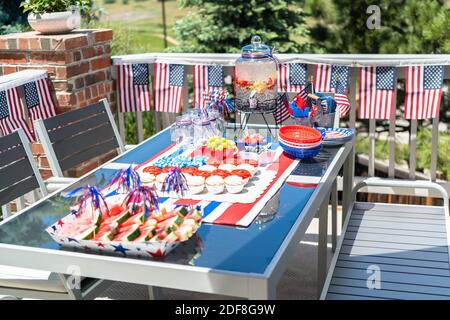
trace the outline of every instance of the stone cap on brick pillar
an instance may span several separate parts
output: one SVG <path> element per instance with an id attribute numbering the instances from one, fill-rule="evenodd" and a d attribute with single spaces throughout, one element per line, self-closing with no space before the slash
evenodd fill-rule
<path id="1" fill-rule="evenodd" d="M 0 50 L 9 50 L 18 51 L 29 50 L 36 51 L 40 50 L 45 51 L 61 51 L 70 50 L 96 44 L 100 42 L 111 41 L 113 35 L 111 29 L 78 29 L 66 34 L 58 35 L 44 35 L 34 31 L 30 32 L 16 33 L 0 36 Z"/>

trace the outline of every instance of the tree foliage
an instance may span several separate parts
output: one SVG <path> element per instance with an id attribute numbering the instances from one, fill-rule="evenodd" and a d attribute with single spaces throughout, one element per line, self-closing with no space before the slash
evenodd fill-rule
<path id="1" fill-rule="evenodd" d="M 261 36 L 264 42 L 278 48 L 280 52 L 301 52 L 307 48 L 309 44 L 308 31 L 304 24 L 305 15 L 301 7 L 303 1 L 289 0 L 250 0 L 246 1 L 236 0 L 180 0 L 181 7 L 196 7 L 196 12 L 189 12 L 187 16 L 175 23 L 174 28 L 175 37 L 179 42 L 178 46 L 170 48 L 171 51 L 186 52 L 238 52 L 242 46 L 250 43 L 251 36 L 256 34 Z M 292 41 L 293 37 L 301 41 Z"/>
<path id="2" fill-rule="evenodd" d="M 326 52 L 335 53 L 450 53 L 450 38 L 447 33 L 450 28 L 450 10 L 443 1 L 433 0 L 381 0 L 374 3 L 372 0 L 334 0 L 328 1 L 322 0 L 308 3 L 313 16 L 318 18 L 311 31 L 311 36 L 315 41 L 317 46 L 321 46 Z M 367 8 L 375 3 L 380 8 L 380 29 L 371 29 L 366 26 L 367 20 L 372 13 L 367 13 Z"/>
<path id="3" fill-rule="evenodd" d="M 4 0 L 0 2 L 0 34 L 5 34 L 15 32 L 19 32 L 23 30 L 22 25 L 26 23 L 26 16 L 19 7 L 19 6 L 16 0 Z"/>

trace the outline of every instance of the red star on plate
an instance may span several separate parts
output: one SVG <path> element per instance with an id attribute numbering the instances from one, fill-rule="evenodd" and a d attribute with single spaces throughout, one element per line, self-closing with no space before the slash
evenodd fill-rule
<path id="1" fill-rule="evenodd" d="M 105 247 L 103 243 L 99 242 L 97 244 L 98 247 L 104 248 Z"/>
<path id="2" fill-rule="evenodd" d="M 60 219 L 57 224 L 60 226 L 63 226 L 64 224 L 64 222 Z"/>

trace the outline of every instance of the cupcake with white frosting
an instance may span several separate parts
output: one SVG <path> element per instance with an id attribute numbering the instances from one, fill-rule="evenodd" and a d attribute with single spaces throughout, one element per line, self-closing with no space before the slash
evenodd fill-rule
<path id="1" fill-rule="evenodd" d="M 254 176 L 257 170 L 258 169 L 253 166 L 247 163 L 242 163 L 244 164 L 240 164 L 235 168 L 237 169 L 241 169 L 249 171 L 252 176 Z"/>
<path id="2" fill-rule="evenodd" d="M 186 177 L 189 190 L 189 193 L 193 194 L 197 194 L 202 192 L 204 190 L 205 184 L 205 178 L 201 176 L 192 176 L 190 175 Z"/>
<path id="3" fill-rule="evenodd" d="M 158 174 L 155 179 L 155 186 L 158 191 L 161 191 L 163 185 L 168 174 L 168 173 L 163 172 L 159 174 Z"/>
<path id="4" fill-rule="evenodd" d="M 156 177 L 154 174 L 146 172 L 142 172 L 139 174 L 142 184 L 145 185 L 152 186 L 154 183 L 156 179 Z"/>
<path id="5" fill-rule="evenodd" d="M 208 177 L 205 181 L 206 186 L 209 192 L 215 194 L 219 194 L 223 192 L 224 190 L 225 183 L 223 178 L 219 176 L 215 175 Z"/>
<path id="6" fill-rule="evenodd" d="M 217 169 L 215 166 L 211 165 L 201 165 L 203 166 L 199 166 L 198 170 L 202 171 L 206 171 L 211 172 Z"/>
<path id="7" fill-rule="evenodd" d="M 219 165 L 218 169 L 224 170 L 230 172 L 235 169 L 236 169 L 236 166 L 232 164 L 228 163 L 224 164 Z"/>
<path id="8" fill-rule="evenodd" d="M 242 192 L 243 188 L 244 188 L 245 182 L 243 178 L 239 176 L 235 175 L 233 175 L 226 177 L 224 180 L 226 188 L 228 192 L 234 194 Z"/>

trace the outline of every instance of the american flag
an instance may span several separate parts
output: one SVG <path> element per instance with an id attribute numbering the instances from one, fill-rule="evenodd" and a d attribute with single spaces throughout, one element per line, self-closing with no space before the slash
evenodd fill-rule
<path id="1" fill-rule="evenodd" d="M 346 66 L 336 65 L 323 64 L 319 64 L 316 69 L 315 78 L 315 90 L 318 92 L 335 92 L 335 99 L 340 112 L 340 117 L 345 117 L 350 109 L 350 105 L 349 100 L 347 96 L 349 73 L 350 68 Z"/>
<path id="2" fill-rule="evenodd" d="M 25 100 L 28 112 L 32 120 L 45 119 L 56 115 L 56 110 L 54 101 L 49 88 L 48 77 L 43 77 L 32 82 L 26 83 L 24 86 Z"/>
<path id="3" fill-rule="evenodd" d="M 208 102 L 205 98 L 211 93 L 216 90 L 224 88 L 224 67 L 220 65 L 194 65 L 194 75 L 193 79 L 194 85 L 194 106 L 200 108 L 200 110 L 204 110 Z"/>
<path id="4" fill-rule="evenodd" d="M 0 91 L 0 128 L 3 135 L 7 135 L 20 128 L 23 129 L 27 137 L 30 142 L 34 141 L 34 138 L 25 120 L 24 113 L 24 107 L 19 95 L 17 88 L 11 88 L 4 91 Z"/>
<path id="5" fill-rule="evenodd" d="M 151 111 L 151 104 L 149 80 L 149 64 L 124 64 L 118 66 L 118 95 L 119 111 L 122 112 Z"/>
<path id="6" fill-rule="evenodd" d="M 339 110 L 339 115 L 341 118 L 346 116 L 349 112 L 351 108 L 351 107 L 346 91 L 345 87 L 339 82 L 337 82 L 336 87 L 335 95 L 334 98 L 336 102 L 337 107 Z"/>
<path id="7" fill-rule="evenodd" d="M 405 119 L 422 119 L 435 118 L 439 112 L 442 93 L 442 89 L 444 73 L 444 66 L 441 65 L 437 66 L 409 66 L 406 71 L 405 108 L 404 115 Z"/>
<path id="8" fill-rule="evenodd" d="M 278 78 L 277 83 L 279 91 L 290 92 L 296 92 L 296 93 L 300 92 L 305 88 L 307 81 L 307 69 L 306 64 L 294 63 L 290 63 L 288 64 L 280 64 L 278 71 Z"/>
<path id="9" fill-rule="evenodd" d="M 155 63 L 154 88 L 154 92 L 155 110 L 162 112 L 175 112 L 177 113 L 181 111 L 182 103 L 183 89 L 185 72 L 184 65 L 159 63 Z"/>
<path id="10" fill-rule="evenodd" d="M 290 118 L 289 105 L 288 99 L 286 94 L 282 94 L 277 100 L 277 105 L 275 110 L 273 114 L 276 124 L 280 124 Z"/>
<path id="11" fill-rule="evenodd" d="M 359 118 L 364 119 L 391 119 L 394 113 L 395 107 L 395 67 L 361 67 L 360 72 L 360 99 Z"/>
<path id="12" fill-rule="evenodd" d="M 299 93 L 297 95 L 301 97 L 303 100 L 307 100 L 308 98 L 308 94 L 314 91 L 313 90 L 311 83 L 308 83 L 307 85 L 303 87 Z"/>

